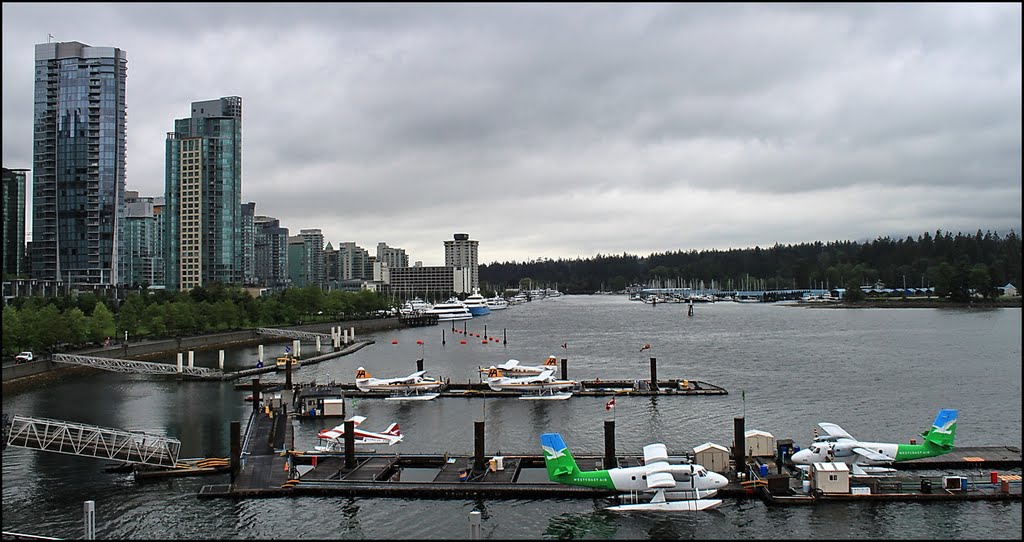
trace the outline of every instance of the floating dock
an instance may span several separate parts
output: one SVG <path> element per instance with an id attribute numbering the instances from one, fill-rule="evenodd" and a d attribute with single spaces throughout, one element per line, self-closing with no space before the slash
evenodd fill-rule
<path id="1" fill-rule="evenodd" d="M 482 459 L 482 441 L 476 455 L 345 453 L 315 453 L 286 451 L 285 443 L 294 440 L 288 416 L 256 410 L 245 437 L 232 436 L 233 446 L 244 441 L 246 445 L 238 455 L 245 458 L 232 467 L 232 483 L 206 485 L 199 491 L 198 498 L 233 498 L 313 495 L 379 496 L 445 498 L 487 497 L 492 498 L 615 498 L 621 492 L 559 484 L 548 481 L 542 455 L 512 454 Z M 746 463 L 750 478 L 741 480 L 732 472 L 729 485 L 717 491 L 719 497 L 762 498 L 771 505 L 810 504 L 824 501 L 847 500 L 861 502 L 875 500 L 933 500 L 1021 499 L 1020 469 L 1022 464 L 1020 450 L 1014 447 L 963 447 L 946 459 L 942 468 L 967 468 L 975 473 L 958 478 L 957 488 L 947 490 L 939 481 L 943 476 L 913 476 L 902 472 L 890 477 L 851 477 L 851 493 L 801 492 L 803 481 L 787 468 L 785 474 L 761 477 L 757 475 L 771 458 L 754 458 Z M 608 456 L 578 454 L 574 457 L 582 470 L 607 469 Z M 613 460 L 620 467 L 641 465 L 643 456 L 615 455 Z M 998 480 L 977 474 L 980 469 L 1016 469 L 1017 473 L 1005 474 Z M 897 463 L 899 467 L 936 468 L 934 463 L 925 466 L 926 459 Z M 969 480 L 960 486 L 960 478 Z"/>
<path id="2" fill-rule="evenodd" d="M 589 397 L 626 395 L 631 396 L 681 396 L 728 395 L 727 390 L 716 385 L 697 380 L 660 380 L 657 387 L 652 387 L 647 380 L 588 380 L 579 382 L 579 388 L 572 391 L 573 396 Z M 447 382 L 439 392 L 439 397 L 450 397 L 513 398 L 523 396 L 524 392 L 491 390 L 487 384 L 470 382 L 465 383 Z M 332 383 L 325 385 L 341 390 L 338 398 L 390 398 L 391 394 L 379 392 L 364 392 L 357 389 L 354 383 Z M 261 381 L 260 386 L 264 391 L 277 391 L 283 388 L 284 382 L 275 381 Z M 240 382 L 235 384 L 235 389 L 252 391 L 253 387 L 252 382 Z M 317 387 L 318 383 L 301 384 L 298 389 L 309 387 Z"/>

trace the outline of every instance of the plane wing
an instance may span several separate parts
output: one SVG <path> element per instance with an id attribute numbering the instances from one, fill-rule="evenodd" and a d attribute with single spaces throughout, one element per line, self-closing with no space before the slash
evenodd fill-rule
<path id="1" fill-rule="evenodd" d="M 422 377 L 427 371 L 419 371 L 414 373 L 413 373 L 406 377 L 394 379 L 394 382 L 399 383 L 411 383 Z"/>
<path id="2" fill-rule="evenodd" d="M 853 452 L 869 460 L 880 462 L 893 462 L 895 459 L 887 455 L 870 450 L 863 447 L 857 447 L 852 449 Z"/>
<path id="3" fill-rule="evenodd" d="M 822 440 L 855 440 L 855 438 L 836 424 L 827 422 L 822 422 L 817 425 L 828 435 L 828 439 L 822 438 Z"/>
<path id="4" fill-rule="evenodd" d="M 667 448 L 663 443 L 648 444 L 643 448 L 645 465 L 649 465 L 656 462 L 667 462 L 668 455 L 667 452 Z"/>
<path id="5" fill-rule="evenodd" d="M 676 481 L 672 474 L 666 471 L 669 466 L 667 462 L 657 462 L 645 465 L 647 468 L 646 481 L 648 489 L 663 489 L 675 487 Z"/>
<path id="6" fill-rule="evenodd" d="M 506 370 L 516 366 L 520 363 L 518 360 L 514 359 L 509 359 L 506 363 L 499 365 L 498 368 Z"/>
<path id="7" fill-rule="evenodd" d="M 544 381 L 550 378 L 553 373 L 553 370 L 544 370 L 539 376 L 531 377 L 531 381 Z"/>

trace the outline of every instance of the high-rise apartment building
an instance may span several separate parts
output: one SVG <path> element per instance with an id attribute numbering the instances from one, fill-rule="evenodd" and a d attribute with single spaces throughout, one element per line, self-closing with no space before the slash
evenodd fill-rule
<path id="1" fill-rule="evenodd" d="M 249 202 L 241 205 L 241 222 L 242 248 L 243 282 L 247 285 L 257 285 L 255 270 L 255 256 L 254 252 L 255 244 L 255 202 Z"/>
<path id="2" fill-rule="evenodd" d="M 233 96 L 213 100 L 193 102 L 191 116 L 175 120 L 174 131 L 167 134 L 165 149 L 166 240 L 167 246 L 165 279 L 168 289 L 188 289 L 213 283 L 242 284 L 244 280 L 242 207 L 241 202 L 241 97 Z"/>
<path id="3" fill-rule="evenodd" d="M 2 274 L 11 277 L 21 276 L 24 272 L 26 220 L 26 174 L 27 170 L 2 168 L 2 213 L 3 247 Z"/>
<path id="4" fill-rule="evenodd" d="M 320 229 L 302 229 L 300 235 L 304 241 L 305 272 L 307 279 L 307 285 L 314 284 L 323 288 L 325 284 L 324 245 L 324 238 Z"/>
<path id="5" fill-rule="evenodd" d="M 277 290 L 287 287 L 289 283 L 289 263 L 288 254 L 289 229 L 281 227 L 279 219 L 266 216 L 255 216 L 253 220 L 255 233 L 253 254 L 256 279 L 256 283 L 262 286 Z"/>
<path id="6" fill-rule="evenodd" d="M 341 280 L 348 280 L 359 279 L 368 280 L 372 280 L 373 276 L 373 268 L 368 251 L 352 242 L 343 242 L 338 246 Z"/>
<path id="7" fill-rule="evenodd" d="M 478 241 L 470 240 L 468 234 L 462 233 L 455 233 L 452 240 L 444 241 L 445 251 L 445 266 L 449 267 L 464 268 L 468 268 L 470 273 L 470 289 L 479 287 Z"/>
<path id="8" fill-rule="evenodd" d="M 376 262 L 386 263 L 389 268 L 404 267 L 409 267 L 409 260 L 404 249 L 399 248 L 389 247 L 385 242 L 379 242 L 377 246 Z"/>
<path id="9" fill-rule="evenodd" d="M 33 135 L 33 214 L 31 264 L 33 278 L 95 284 L 121 284 L 125 178 L 126 108 L 125 93 L 127 62 L 125 51 L 112 47 L 93 47 L 77 42 L 35 44 L 35 85 Z"/>
<path id="10" fill-rule="evenodd" d="M 162 230 L 164 197 L 139 197 L 136 191 L 126 191 L 125 201 L 126 211 L 124 231 L 124 265 L 123 284 L 131 286 L 158 286 L 164 284 L 164 272 L 162 238 Z"/>

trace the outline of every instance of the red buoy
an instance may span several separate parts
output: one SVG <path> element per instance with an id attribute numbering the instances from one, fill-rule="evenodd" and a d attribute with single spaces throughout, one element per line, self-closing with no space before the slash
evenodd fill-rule
<path id="1" fill-rule="evenodd" d="M 391 344 L 392 342 L 392 344 L 396 344 L 399 342 L 396 340 L 392 340 Z"/>
<path id="2" fill-rule="evenodd" d="M 467 341 L 463 339 L 464 340 L 460 340 L 460 344 L 467 344 Z"/>

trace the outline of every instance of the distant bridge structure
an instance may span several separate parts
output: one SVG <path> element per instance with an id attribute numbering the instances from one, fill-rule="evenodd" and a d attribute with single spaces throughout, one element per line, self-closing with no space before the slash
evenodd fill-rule
<path id="1" fill-rule="evenodd" d="M 144 374 L 164 374 L 175 375 L 179 374 L 200 377 L 209 377 L 221 374 L 219 370 L 207 368 L 182 366 L 179 373 L 177 366 L 171 364 L 139 361 L 66 354 L 53 354 L 52 359 L 56 362 L 81 365 L 109 371 Z"/>
<path id="2" fill-rule="evenodd" d="M 328 340 L 332 340 L 332 336 L 327 334 L 312 332 L 288 330 L 269 328 L 257 328 L 256 332 L 261 335 L 280 336 L 295 339 L 299 339 L 314 340 L 318 338 Z"/>

